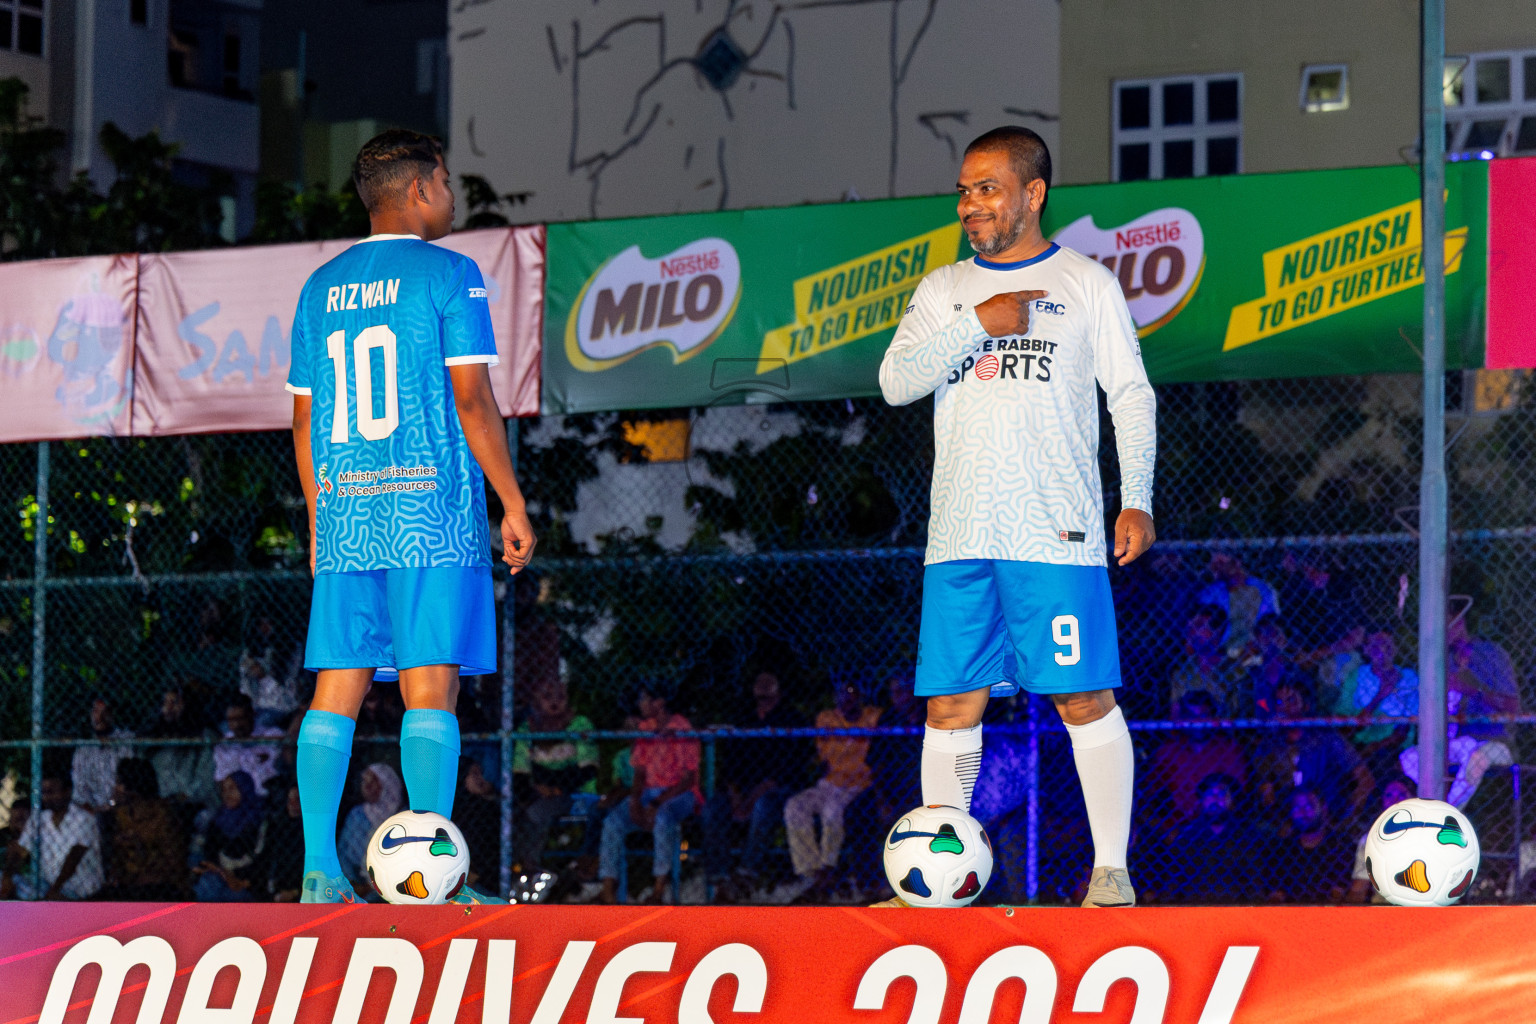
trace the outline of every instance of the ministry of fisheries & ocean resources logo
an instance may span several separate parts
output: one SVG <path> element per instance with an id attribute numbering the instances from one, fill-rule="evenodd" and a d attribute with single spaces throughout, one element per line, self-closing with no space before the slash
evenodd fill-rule
<path id="1" fill-rule="evenodd" d="M 653 347 L 669 346 L 674 363 L 681 363 L 702 351 L 721 334 L 733 317 L 742 293 L 739 257 L 730 243 L 718 237 L 700 238 L 656 259 L 646 259 L 638 245 L 630 246 L 597 270 L 581 289 L 567 320 L 564 349 L 569 363 L 578 370 L 597 372 L 616 366 Z"/>

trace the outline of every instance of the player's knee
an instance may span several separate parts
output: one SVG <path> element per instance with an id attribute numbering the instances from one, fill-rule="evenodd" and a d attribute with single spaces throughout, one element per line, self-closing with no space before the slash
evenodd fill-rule
<path id="1" fill-rule="evenodd" d="M 1100 690 L 1078 693 L 1053 695 L 1052 699 L 1063 721 L 1071 725 L 1086 725 L 1103 718 L 1115 709 L 1116 705 L 1112 690 Z"/>
<path id="2" fill-rule="evenodd" d="M 959 695 L 938 695 L 928 698 L 927 725 L 936 729 L 951 730 L 971 728 L 980 723 L 985 704 L 971 699 L 969 694 Z"/>

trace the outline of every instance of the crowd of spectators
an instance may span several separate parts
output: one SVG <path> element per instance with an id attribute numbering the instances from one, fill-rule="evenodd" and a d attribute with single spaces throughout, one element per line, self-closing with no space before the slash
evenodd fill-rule
<path id="1" fill-rule="evenodd" d="M 1419 768 L 1415 732 L 1419 679 L 1402 622 L 1368 620 L 1339 571 L 1289 557 L 1265 580 L 1230 552 L 1218 552 L 1198 577 L 1167 555 L 1119 597 L 1132 718 L 1169 720 L 1170 728 L 1141 732 L 1132 867 L 1145 903 L 1359 902 L 1369 898 L 1359 839 L 1379 809 L 1415 791 Z M 540 879 L 541 899 L 603 902 L 676 900 L 683 879 L 718 902 L 853 902 L 882 896 L 881 836 L 901 812 L 920 803 L 918 767 L 925 710 L 909 672 L 845 675 L 817 684 L 781 668 L 758 666 L 708 696 L 659 678 L 636 684 L 622 709 L 585 706 L 553 670 L 522 679 L 510 767 L 514 880 Z M 136 734 L 121 725 L 113 693 L 97 694 L 84 709 L 83 738 L 68 761 L 49 762 L 37 817 L 19 800 L 9 811 L 0 898 L 295 900 L 303 857 L 293 749 L 308 687 L 292 650 L 266 635 L 249 643 L 222 688 L 190 675 L 166 689 Z M 1448 625 L 1449 801 L 1463 807 L 1476 800 L 1490 771 L 1515 761 L 1514 731 L 1502 723 L 1465 720 L 1522 710 L 1517 672 L 1507 652 L 1453 614 Z M 406 806 L 396 740 L 403 710 L 396 685 L 376 683 L 359 713 L 352 783 L 338 826 L 338 855 L 358 891 L 367 893 L 366 842 L 383 820 Z M 500 745 L 465 741 L 454 816 L 468 840 L 473 884 L 498 889 L 503 845 Z M 1016 882 L 1026 754 L 1004 729 L 990 734 L 974 809 L 995 837 L 1001 897 L 1021 898 Z M 1062 756 L 1048 729 L 1037 753 L 1044 888 L 1072 900 L 1071 880 L 1052 881 L 1052 857 L 1066 864 L 1086 840 L 1079 809 L 1052 793 L 1053 757 Z M 465 686 L 465 732 L 493 731 L 498 692 Z M 1022 700 L 994 702 L 989 720 L 1018 720 L 1028 707 Z M 631 732 L 627 741 L 591 739 L 599 725 Z M 840 732 L 894 726 L 906 731 L 870 736 Z"/>

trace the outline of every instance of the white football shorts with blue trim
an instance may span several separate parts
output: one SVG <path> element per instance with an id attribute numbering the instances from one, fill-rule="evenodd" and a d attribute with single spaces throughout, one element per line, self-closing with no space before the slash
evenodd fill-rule
<path id="1" fill-rule="evenodd" d="M 489 565 L 399 568 L 318 574 L 315 578 L 304 666 L 310 670 L 372 667 L 380 670 L 377 679 L 391 678 L 393 670 L 443 664 L 459 665 L 462 675 L 490 674 L 496 671 L 495 605 Z"/>
<path id="2" fill-rule="evenodd" d="M 926 565 L 915 692 L 921 696 L 956 694 L 990 687 L 994 696 L 1008 696 L 1022 689 L 1039 694 L 1078 693 L 1121 686 L 1115 614 L 1106 567 L 965 558 Z"/>

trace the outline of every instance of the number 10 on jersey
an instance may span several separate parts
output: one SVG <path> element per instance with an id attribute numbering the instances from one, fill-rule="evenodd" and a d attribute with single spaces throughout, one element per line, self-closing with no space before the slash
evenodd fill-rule
<path id="1" fill-rule="evenodd" d="M 396 334 L 386 325 L 373 325 L 361 331 L 352 342 L 352 350 L 357 401 L 357 430 L 366 440 L 375 441 L 387 438 L 399 426 L 399 400 Z M 335 400 L 330 436 L 333 445 L 350 441 L 346 331 L 338 330 L 327 336 L 327 354 L 333 363 Z M 375 349 L 383 350 L 384 410 L 381 417 L 374 416 L 372 354 Z"/>

